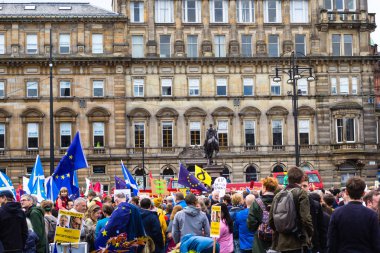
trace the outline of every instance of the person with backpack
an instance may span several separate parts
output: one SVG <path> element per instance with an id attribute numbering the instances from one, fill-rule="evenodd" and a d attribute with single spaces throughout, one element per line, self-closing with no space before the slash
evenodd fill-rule
<path id="1" fill-rule="evenodd" d="M 272 242 L 272 250 L 279 251 L 283 253 L 301 253 L 311 246 L 311 237 L 313 234 L 313 228 L 312 219 L 310 213 L 310 207 L 309 198 L 307 192 L 300 187 L 304 176 L 303 170 L 297 167 L 293 167 L 287 172 L 289 184 L 274 197 L 269 215 L 269 224 L 274 232 Z"/>
<path id="2" fill-rule="evenodd" d="M 239 248 L 239 252 L 242 253 L 250 253 L 252 252 L 252 248 L 254 237 L 254 233 L 248 229 L 247 224 L 247 218 L 249 213 L 250 207 L 255 200 L 255 196 L 253 194 L 249 194 L 245 199 L 245 204 L 248 207 L 237 213 L 235 219 L 234 224 L 234 228 L 237 227 L 238 232 Z M 235 253 L 238 251 L 234 251 Z"/>
<path id="3" fill-rule="evenodd" d="M 272 241 L 272 235 L 273 231 L 269 225 L 269 211 L 274 197 L 274 193 L 278 187 L 278 183 L 276 179 L 272 177 L 267 177 L 262 180 L 262 188 L 260 193 L 260 197 L 254 201 L 249 209 L 249 212 L 247 220 L 247 226 L 250 231 L 255 232 L 252 249 L 252 253 L 262 253 L 267 251 L 271 247 Z"/>
<path id="4" fill-rule="evenodd" d="M 40 205 L 41 207 L 45 212 L 44 216 L 46 235 L 47 235 L 48 243 L 53 243 L 54 241 L 55 234 L 57 223 L 57 218 L 52 215 L 53 206 L 53 202 L 49 200 L 43 200 Z"/>

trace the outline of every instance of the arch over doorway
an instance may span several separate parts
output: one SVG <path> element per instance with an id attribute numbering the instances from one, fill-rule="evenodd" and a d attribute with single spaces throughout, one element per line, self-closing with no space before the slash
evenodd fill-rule
<path id="1" fill-rule="evenodd" d="M 257 181 L 258 179 L 258 175 L 256 166 L 252 164 L 248 165 L 248 166 L 245 171 L 245 180 L 246 182 Z"/>

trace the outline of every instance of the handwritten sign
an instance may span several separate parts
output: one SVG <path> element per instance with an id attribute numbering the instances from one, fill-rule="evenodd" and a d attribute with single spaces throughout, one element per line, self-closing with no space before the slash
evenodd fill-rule
<path id="1" fill-rule="evenodd" d="M 213 187 L 215 191 L 219 192 L 219 196 L 222 197 L 225 195 L 227 184 L 227 180 L 223 177 L 219 177 L 215 179 Z"/>
<path id="2" fill-rule="evenodd" d="M 220 235 L 220 229 L 221 211 L 221 206 L 212 206 L 211 213 L 211 222 L 210 233 L 210 237 L 219 237 Z"/>

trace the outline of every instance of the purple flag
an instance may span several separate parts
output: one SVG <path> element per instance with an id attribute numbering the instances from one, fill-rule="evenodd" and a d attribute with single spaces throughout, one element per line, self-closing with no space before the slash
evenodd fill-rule
<path id="1" fill-rule="evenodd" d="M 118 189 L 128 189 L 128 187 L 124 180 L 123 180 L 120 178 L 116 176 L 115 177 L 115 188 Z"/>
<path id="2" fill-rule="evenodd" d="M 193 175 L 180 163 L 180 168 L 178 180 L 178 183 L 184 186 L 202 191 L 208 191 L 208 190 L 204 185 L 203 183 L 202 183 Z"/>

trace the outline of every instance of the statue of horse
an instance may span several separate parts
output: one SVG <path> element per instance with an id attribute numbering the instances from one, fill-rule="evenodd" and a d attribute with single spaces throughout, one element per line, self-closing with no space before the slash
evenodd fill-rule
<path id="1" fill-rule="evenodd" d="M 209 159 L 208 160 L 208 165 L 213 164 L 213 160 L 212 159 L 214 155 L 216 156 L 219 151 L 219 142 L 217 138 L 217 135 L 212 135 L 206 140 L 205 141 L 204 148 L 205 154 L 205 158 Z"/>

